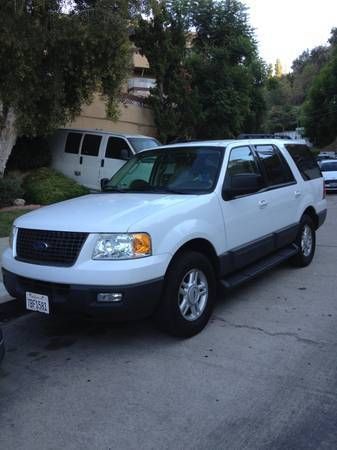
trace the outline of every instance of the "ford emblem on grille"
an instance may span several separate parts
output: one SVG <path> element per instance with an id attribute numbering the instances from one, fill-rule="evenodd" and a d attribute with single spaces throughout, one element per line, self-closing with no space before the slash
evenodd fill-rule
<path id="1" fill-rule="evenodd" d="M 33 246 L 34 250 L 41 250 L 39 251 L 47 250 L 49 247 L 48 243 L 43 241 L 35 241 L 34 243 L 33 241 Z"/>

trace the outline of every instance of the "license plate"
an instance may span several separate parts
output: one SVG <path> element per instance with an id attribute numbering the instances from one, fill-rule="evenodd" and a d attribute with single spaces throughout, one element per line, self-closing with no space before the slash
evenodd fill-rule
<path id="1" fill-rule="evenodd" d="M 47 314 L 49 314 L 49 301 L 48 296 L 40 294 L 30 292 L 26 292 L 26 306 L 27 310 L 35 311 Z"/>

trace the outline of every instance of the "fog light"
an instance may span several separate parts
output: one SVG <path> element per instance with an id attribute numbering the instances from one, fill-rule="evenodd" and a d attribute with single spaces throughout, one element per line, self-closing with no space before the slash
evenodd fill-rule
<path id="1" fill-rule="evenodd" d="M 120 302 L 122 299 L 122 294 L 120 293 L 99 293 L 97 296 L 97 301 L 100 302 Z"/>

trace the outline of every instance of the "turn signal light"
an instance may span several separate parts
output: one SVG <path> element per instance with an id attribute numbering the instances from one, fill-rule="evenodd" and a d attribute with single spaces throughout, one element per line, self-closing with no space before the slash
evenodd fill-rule
<path id="1" fill-rule="evenodd" d="M 135 254 L 146 255 L 150 255 L 152 250 L 151 247 L 151 240 L 149 235 L 145 233 L 135 233 L 137 234 L 133 234 L 133 249 Z"/>

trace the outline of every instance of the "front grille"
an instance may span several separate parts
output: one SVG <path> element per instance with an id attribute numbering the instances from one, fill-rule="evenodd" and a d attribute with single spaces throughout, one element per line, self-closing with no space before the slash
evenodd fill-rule
<path id="1" fill-rule="evenodd" d="M 73 266 L 89 233 L 37 230 L 19 228 L 17 234 L 16 249 L 17 259 L 21 261 L 35 264 L 61 266 Z"/>

